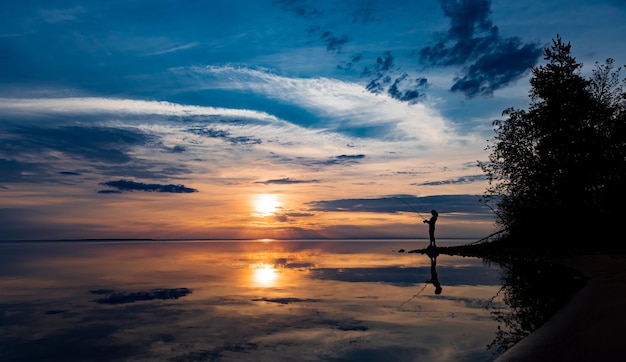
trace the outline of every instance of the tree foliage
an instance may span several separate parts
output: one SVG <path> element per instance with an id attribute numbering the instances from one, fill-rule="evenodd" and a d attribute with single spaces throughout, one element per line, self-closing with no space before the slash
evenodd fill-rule
<path id="1" fill-rule="evenodd" d="M 482 200 L 495 210 L 497 223 L 508 231 L 509 239 L 530 244 L 545 245 L 547 241 L 564 245 L 569 242 L 590 241 L 605 237 L 616 231 L 624 197 L 626 154 L 626 79 L 620 79 L 620 68 L 615 68 L 613 59 L 607 59 L 603 64 L 597 63 L 591 76 L 586 78 L 580 74 L 582 66 L 571 54 L 571 44 L 565 44 L 558 34 L 551 46 L 544 49 L 545 64 L 532 69 L 530 104 L 527 110 L 508 108 L 502 113 L 505 119 L 492 122 L 496 135 L 487 148 L 490 152 L 489 162 L 478 162 L 490 181 Z"/>

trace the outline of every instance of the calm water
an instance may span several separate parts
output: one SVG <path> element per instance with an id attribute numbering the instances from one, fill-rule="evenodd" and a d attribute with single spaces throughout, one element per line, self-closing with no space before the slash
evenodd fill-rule
<path id="1" fill-rule="evenodd" d="M 0 243 L 0 361 L 350 361 L 491 361 L 495 356 L 487 347 L 494 339 L 498 324 L 486 307 L 501 288 L 501 271 L 497 265 L 488 265 L 479 259 L 440 255 L 432 259 L 426 255 L 398 253 L 399 249 L 411 250 L 427 246 L 424 240 L 408 241 L 385 240 L 381 241 L 160 241 Z M 437 278 L 441 286 L 440 294 L 436 291 Z M 441 247 L 455 243 L 440 241 Z"/>

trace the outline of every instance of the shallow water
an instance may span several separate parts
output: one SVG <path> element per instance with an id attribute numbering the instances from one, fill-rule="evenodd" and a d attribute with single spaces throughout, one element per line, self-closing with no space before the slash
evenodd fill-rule
<path id="1" fill-rule="evenodd" d="M 325 241 L 117 241 L 0 243 L 0 353 L 3 361 L 214 361 L 490 361 L 494 352 L 486 348 L 494 339 L 498 324 L 486 307 L 502 286 L 500 266 L 486 264 L 480 259 L 440 255 L 433 259 L 421 254 L 397 253 L 399 249 L 412 250 L 427 246 L 425 240 Z M 440 246 L 462 243 L 458 241 L 439 241 Z M 440 281 L 441 291 L 437 295 L 434 278 Z"/>

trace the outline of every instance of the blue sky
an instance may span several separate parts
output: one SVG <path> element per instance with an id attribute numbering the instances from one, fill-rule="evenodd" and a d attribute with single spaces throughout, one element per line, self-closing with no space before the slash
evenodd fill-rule
<path id="1" fill-rule="evenodd" d="M 410 1 L 260 1 L 29 1 L 0 4 L 0 220 L 2 239 L 114 238 L 125 237 L 170 238 L 427 237 L 427 227 L 420 222 L 434 208 L 440 212 L 437 236 L 479 238 L 494 232 L 494 215 L 477 201 L 487 185 L 477 162 L 487 160 L 487 140 L 493 137 L 492 123 L 508 107 L 524 108 L 528 105 L 529 69 L 543 63 L 542 51 L 558 34 L 572 45 L 572 52 L 586 73 L 610 56 L 619 65 L 626 63 L 626 4 L 621 1 L 527 1 L 521 2 L 474 0 Z"/>

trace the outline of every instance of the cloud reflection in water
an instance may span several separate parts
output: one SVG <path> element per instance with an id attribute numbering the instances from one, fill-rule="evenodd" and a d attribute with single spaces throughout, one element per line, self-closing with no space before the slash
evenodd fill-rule
<path id="1" fill-rule="evenodd" d="M 427 282 L 431 276 L 431 261 L 424 255 L 394 253 L 391 249 L 416 248 L 416 242 L 389 241 L 383 242 L 310 241 L 304 242 L 173 242 L 89 242 L 0 244 L 0 287 L 4 292 L 0 298 L 3 332 L 0 338 L 0 349 L 9 360 L 36 360 L 44 357 L 65 361 L 80 360 L 245 360 L 365 360 L 384 356 L 388 360 L 400 361 L 461 359 L 483 361 L 492 358 L 485 346 L 493 340 L 498 324 L 484 307 L 501 287 L 498 268 L 489 266 L 477 259 L 439 256 L 437 262 L 438 277 L 444 292 L 437 296 L 434 286 Z"/>

